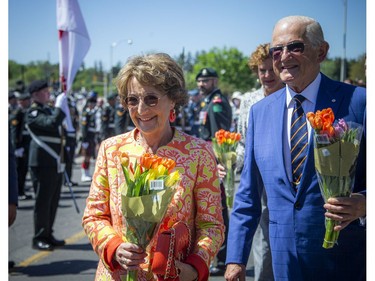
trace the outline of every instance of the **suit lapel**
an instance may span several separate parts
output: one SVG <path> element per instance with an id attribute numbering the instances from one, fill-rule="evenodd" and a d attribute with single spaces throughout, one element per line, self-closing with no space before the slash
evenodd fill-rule
<path id="1" fill-rule="evenodd" d="M 339 88 L 339 84 L 335 83 L 336 82 L 323 75 L 322 73 L 322 78 L 317 97 L 316 105 L 315 110 L 321 110 L 329 107 L 331 107 L 336 116 L 336 113 L 342 100 L 343 95 L 340 95 Z"/>
<path id="2" fill-rule="evenodd" d="M 284 87 L 284 90 L 279 93 L 274 93 L 271 97 L 275 97 L 275 101 L 269 104 L 266 112 L 270 115 L 272 122 L 273 129 L 272 130 L 273 134 L 270 137 L 274 140 L 279 140 L 283 143 L 280 145 L 275 145 L 275 161 L 277 161 L 279 167 L 284 167 L 283 175 L 280 175 L 287 186 L 288 182 L 290 184 L 285 167 L 284 160 L 284 134 L 283 136 L 284 128 L 284 124 L 286 105 L 286 97 L 285 99 L 286 91 Z M 292 185 L 290 185 L 291 190 L 293 190 Z"/>

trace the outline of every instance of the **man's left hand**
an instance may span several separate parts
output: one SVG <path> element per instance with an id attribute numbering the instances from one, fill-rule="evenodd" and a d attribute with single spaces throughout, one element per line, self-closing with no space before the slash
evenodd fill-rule
<path id="1" fill-rule="evenodd" d="M 347 226 L 353 221 L 361 217 L 366 216 L 366 197 L 359 193 L 354 193 L 349 197 L 343 197 L 329 198 L 323 207 L 329 212 L 324 213 L 326 217 L 340 222 L 340 225 L 335 226 L 334 230 L 339 231 L 343 229 Z"/>

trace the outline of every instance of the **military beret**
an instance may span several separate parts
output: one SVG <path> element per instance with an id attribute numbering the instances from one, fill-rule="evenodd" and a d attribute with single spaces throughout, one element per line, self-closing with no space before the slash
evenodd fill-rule
<path id="1" fill-rule="evenodd" d="M 28 88 L 28 92 L 31 94 L 33 94 L 33 93 L 41 90 L 45 88 L 48 88 L 48 84 L 46 80 L 36 80 L 32 82 L 31 82 Z"/>
<path id="2" fill-rule="evenodd" d="M 218 75 L 216 71 L 212 68 L 202 68 L 199 72 L 196 77 L 196 80 L 201 77 L 218 77 Z"/>
<path id="3" fill-rule="evenodd" d="M 20 92 L 24 92 L 25 90 L 25 85 L 23 80 L 18 80 L 17 79 L 16 84 L 15 90 Z"/>
<path id="4" fill-rule="evenodd" d="M 28 92 L 24 93 L 21 93 L 17 91 L 14 93 L 16 98 L 19 100 L 24 100 L 29 99 L 31 98 L 29 93 Z"/>

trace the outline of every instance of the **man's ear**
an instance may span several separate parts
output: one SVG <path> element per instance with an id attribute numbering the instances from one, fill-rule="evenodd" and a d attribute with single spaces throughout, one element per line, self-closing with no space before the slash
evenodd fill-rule
<path id="1" fill-rule="evenodd" d="M 330 47 L 328 42 L 324 41 L 319 48 L 318 53 L 318 58 L 317 58 L 319 63 L 323 62 L 327 56 L 329 48 Z"/>

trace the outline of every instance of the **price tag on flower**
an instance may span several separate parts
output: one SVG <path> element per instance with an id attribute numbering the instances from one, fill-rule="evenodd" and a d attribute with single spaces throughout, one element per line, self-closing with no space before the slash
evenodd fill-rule
<path id="1" fill-rule="evenodd" d="M 343 118 L 335 122 L 335 117 L 331 108 L 319 110 L 315 113 L 311 112 L 307 113 L 306 117 L 314 130 L 314 157 L 315 167 L 321 192 L 325 202 L 332 197 L 347 197 L 351 195 L 353 189 L 357 159 L 359 151 L 359 146 L 362 134 L 362 125 L 352 122 L 346 122 Z M 333 230 L 337 223 L 329 218 L 325 218 L 326 224 L 326 231 L 323 243 L 323 248 L 332 248 L 337 243 L 339 232 Z"/>
<path id="2" fill-rule="evenodd" d="M 233 207 L 234 192 L 235 182 L 235 166 L 237 158 L 236 149 L 241 138 L 241 134 L 227 131 L 221 129 L 215 133 L 215 138 L 212 139 L 212 142 L 214 153 L 220 164 L 224 166 L 226 170 L 226 175 L 224 179 L 224 184 L 226 196 L 227 204 L 229 208 Z"/>
<path id="3" fill-rule="evenodd" d="M 153 180 L 151 181 L 150 182 L 150 190 L 163 190 L 164 188 L 164 181 L 162 180 Z"/>

